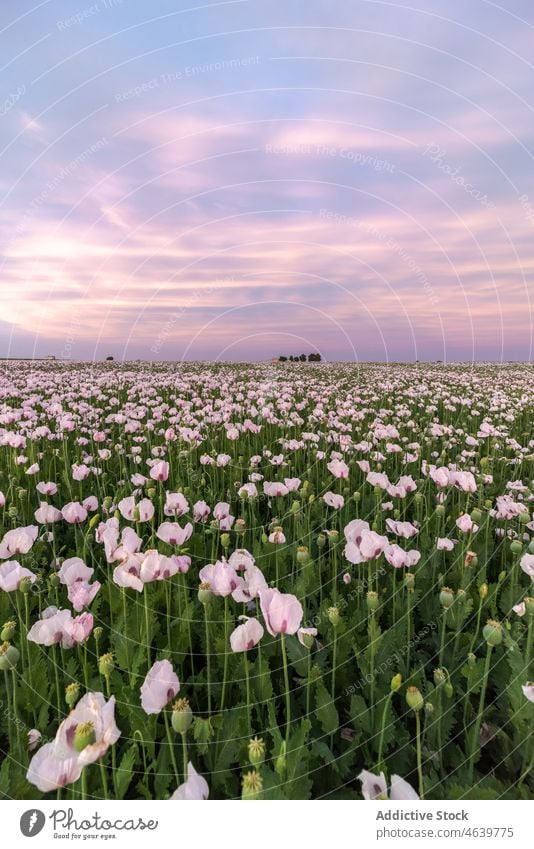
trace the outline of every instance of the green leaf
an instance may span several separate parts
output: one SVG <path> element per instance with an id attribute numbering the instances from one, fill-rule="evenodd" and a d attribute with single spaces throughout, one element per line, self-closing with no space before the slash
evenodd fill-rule
<path id="1" fill-rule="evenodd" d="M 137 757 L 137 748 L 136 744 L 132 744 L 127 750 L 117 767 L 115 775 L 116 792 L 118 799 L 123 799 L 127 791 L 131 781 L 134 767 Z"/>
<path id="2" fill-rule="evenodd" d="M 339 726 L 339 715 L 334 703 L 331 698 L 323 683 L 319 681 L 316 685 L 316 709 L 315 713 L 325 734 L 330 734 L 335 732 Z"/>

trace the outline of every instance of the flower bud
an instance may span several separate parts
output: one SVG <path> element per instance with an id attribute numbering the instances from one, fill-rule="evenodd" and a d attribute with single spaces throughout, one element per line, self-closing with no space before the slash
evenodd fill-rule
<path id="1" fill-rule="evenodd" d="M 502 624 L 494 620 L 488 620 L 483 629 L 483 636 L 489 646 L 495 647 L 501 644 L 503 639 L 502 628 Z"/>
<path id="2" fill-rule="evenodd" d="M 444 688 L 447 698 L 452 698 L 453 694 L 453 686 L 449 680 L 448 679 L 445 683 Z"/>
<path id="3" fill-rule="evenodd" d="M 111 497 L 110 496 L 106 496 L 102 503 L 107 513 L 109 511 L 113 503 L 113 501 Z"/>
<path id="4" fill-rule="evenodd" d="M 414 573 L 406 572 L 404 576 L 404 581 L 405 587 L 409 590 L 413 590 L 415 585 L 415 577 Z"/>
<path id="5" fill-rule="evenodd" d="M 434 705 L 430 702 L 426 702 L 424 705 L 425 715 L 431 718 L 434 712 Z"/>
<path id="6" fill-rule="evenodd" d="M 7 641 L 11 640 L 15 632 L 16 628 L 16 621 L 10 620 L 3 624 L 0 634 L 0 639 L 3 641 Z"/>
<path id="7" fill-rule="evenodd" d="M 414 712 L 418 712 L 423 708 L 424 702 L 423 696 L 418 688 L 414 686 L 407 687 L 406 696 L 406 700 L 408 705 Z"/>
<path id="8" fill-rule="evenodd" d="M 291 504 L 290 511 L 290 513 L 294 515 L 298 515 L 299 514 L 301 509 L 301 505 L 300 501 L 297 500 L 293 500 Z"/>
<path id="9" fill-rule="evenodd" d="M 390 686 L 391 692 L 397 692 L 401 688 L 402 682 L 402 676 L 399 672 L 391 678 Z"/>
<path id="10" fill-rule="evenodd" d="M 446 511 L 445 505 L 441 504 L 438 504 L 435 509 L 435 511 L 436 515 L 440 516 L 440 517 L 445 515 Z"/>
<path id="11" fill-rule="evenodd" d="M 79 753 L 83 751 L 88 746 L 93 744 L 96 740 L 96 735 L 94 725 L 92 722 L 88 721 L 80 724 L 75 728 L 73 745 L 75 750 Z"/>
<path id="12" fill-rule="evenodd" d="M 512 553 L 516 554 L 520 554 L 522 552 L 523 548 L 523 544 L 518 540 L 513 540 L 510 545 L 510 549 Z"/>
<path id="13" fill-rule="evenodd" d="M 477 662 L 475 654 L 473 652 L 469 652 L 467 657 L 467 661 L 469 668 L 474 668 Z"/>
<path id="14" fill-rule="evenodd" d="M 359 491 L 355 491 L 357 492 L 354 492 L 352 497 L 355 502 L 359 502 L 361 499 L 361 494 Z"/>
<path id="15" fill-rule="evenodd" d="M 507 576 L 507 572 L 504 570 L 503 570 L 499 573 L 498 578 L 498 582 L 501 583 L 505 580 Z"/>
<path id="16" fill-rule="evenodd" d="M 153 487 L 151 487 L 146 490 L 148 498 L 151 499 L 153 499 L 154 498 L 156 494 L 156 489 Z"/>
<path id="17" fill-rule="evenodd" d="M 284 775 L 286 768 L 286 741 L 284 740 L 281 745 L 280 751 L 276 759 L 275 764 L 275 771 L 280 775 Z"/>
<path id="18" fill-rule="evenodd" d="M 249 741 L 248 748 L 249 761 L 254 766 L 258 766 L 263 763 L 265 756 L 265 745 L 263 739 L 255 737 Z"/>
<path id="19" fill-rule="evenodd" d="M 0 647 L 0 670 L 5 671 L 15 669 L 20 656 L 17 648 L 8 642 L 6 640 Z"/>
<path id="20" fill-rule="evenodd" d="M 530 521 L 530 514 L 527 512 L 523 512 L 525 513 L 521 513 L 518 517 L 518 520 L 520 524 L 525 525 L 529 523 Z"/>
<path id="21" fill-rule="evenodd" d="M 172 728 L 178 733 L 182 735 L 186 734 L 193 721 L 193 713 L 187 698 L 180 698 L 173 704 L 171 718 Z"/>
<path id="22" fill-rule="evenodd" d="M 95 639 L 95 641 L 99 641 L 101 638 L 103 634 L 103 628 L 100 626 L 98 626 L 93 629 L 93 636 Z"/>
<path id="23" fill-rule="evenodd" d="M 110 676 L 114 668 L 113 653 L 109 652 L 100 657 L 98 661 L 98 665 L 99 673 L 103 676 L 107 678 Z"/>
<path id="24" fill-rule="evenodd" d="M 441 604 L 444 609 L 447 609 L 451 607 L 454 601 L 454 593 L 450 588 L 446 587 L 442 587 L 439 598 Z"/>
<path id="25" fill-rule="evenodd" d="M 65 687 L 65 700 L 67 705 L 72 709 L 78 700 L 79 696 L 80 686 L 78 682 L 73 682 Z"/>
<path id="26" fill-rule="evenodd" d="M 527 614 L 530 616 L 534 616 L 534 598 L 530 597 L 525 597 L 524 601 Z"/>
<path id="27" fill-rule="evenodd" d="M 230 543 L 230 537 L 229 533 L 226 533 L 226 532 L 221 534 L 221 539 L 220 537 L 222 548 L 226 549 L 229 547 Z"/>
<path id="28" fill-rule="evenodd" d="M 464 566 L 467 568 L 474 567 L 477 565 L 478 561 L 477 553 L 473 551 L 467 551 L 464 560 Z"/>
<path id="29" fill-rule="evenodd" d="M 339 531 L 336 529 L 332 529 L 328 531 L 328 538 L 330 545 L 334 545 L 338 542 L 339 538 Z"/>
<path id="30" fill-rule="evenodd" d="M 242 800 L 257 800 L 261 798 L 263 786 L 263 781 L 260 774 L 254 770 L 251 770 L 243 776 L 242 783 Z"/>
<path id="31" fill-rule="evenodd" d="M 60 585 L 60 579 L 58 573 L 54 572 L 50 574 L 48 578 L 49 584 L 52 589 L 58 588 Z"/>
<path id="32" fill-rule="evenodd" d="M 320 550 L 323 549 L 326 543 L 326 538 L 325 534 L 320 533 L 317 537 L 317 545 Z"/>
<path id="33" fill-rule="evenodd" d="M 473 522 L 477 524 L 480 524 L 483 518 L 483 515 L 480 509 L 476 508 L 472 510 L 470 515 Z"/>
<path id="34" fill-rule="evenodd" d="M 481 600 L 483 600 L 487 597 L 489 590 L 488 583 L 484 583 L 480 585 L 479 590 L 479 596 Z"/>

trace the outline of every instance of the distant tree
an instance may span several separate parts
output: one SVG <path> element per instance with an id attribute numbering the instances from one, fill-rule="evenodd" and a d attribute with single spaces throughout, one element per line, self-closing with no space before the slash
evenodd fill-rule
<path id="1" fill-rule="evenodd" d="M 282 355 L 279 356 L 279 361 L 282 362 L 286 362 L 288 358 L 286 356 Z"/>
<path id="2" fill-rule="evenodd" d="M 301 354 L 299 358 L 301 362 L 306 362 L 307 357 L 306 354 Z"/>
<path id="3" fill-rule="evenodd" d="M 113 361 L 114 359 L 114 357 L 112 356 L 107 356 L 106 359 L 108 361 Z"/>

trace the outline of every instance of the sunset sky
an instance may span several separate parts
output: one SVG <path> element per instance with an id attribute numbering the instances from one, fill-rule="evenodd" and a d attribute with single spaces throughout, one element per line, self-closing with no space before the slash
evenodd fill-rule
<path id="1" fill-rule="evenodd" d="M 433 0 L 232 0 L 210 3 L 126 0 L 0 0 L 0 356 L 52 355 L 73 360 L 101 358 L 260 360 L 274 355 L 318 351 L 328 360 L 530 360 L 532 356 L 532 310 L 534 259 L 534 8 L 531 1 Z"/>

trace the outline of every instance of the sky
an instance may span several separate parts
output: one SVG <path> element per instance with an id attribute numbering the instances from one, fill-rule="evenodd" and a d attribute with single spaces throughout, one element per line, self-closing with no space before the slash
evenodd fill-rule
<path id="1" fill-rule="evenodd" d="M 0 0 L 0 357 L 54 356 L 65 361 L 104 358 L 158 360 L 261 360 L 280 355 L 319 352 L 325 360 L 516 360 L 531 361 L 534 254 L 534 8 L 531 1 L 442 0 L 229 0 L 209 3 L 127 0 Z"/>

